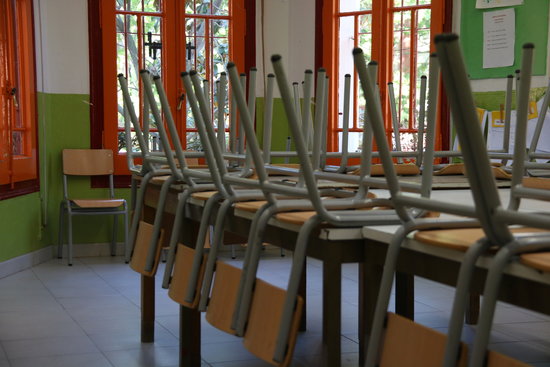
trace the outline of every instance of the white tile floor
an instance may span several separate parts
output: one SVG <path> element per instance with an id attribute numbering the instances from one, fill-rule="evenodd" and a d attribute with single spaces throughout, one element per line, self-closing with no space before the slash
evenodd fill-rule
<path id="1" fill-rule="evenodd" d="M 140 344 L 139 277 L 119 258 L 101 257 L 97 258 L 79 258 L 71 268 L 58 259 L 47 262 L 25 271 L 0 279 L 0 367 L 66 367 L 97 367 L 178 366 L 178 306 L 166 296 L 166 292 L 158 284 L 156 303 L 157 312 L 155 342 L 150 344 Z M 550 317 L 502 304 L 497 311 L 491 347 L 538 367 L 550 366 Z M 321 341 L 321 263 L 315 260 L 308 260 L 308 331 L 299 336 L 292 367 L 320 366 Z M 239 339 L 216 330 L 203 321 L 203 336 L 202 340 L 203 366 L 223 367 L 260 367 L 269 365 L 258 360 L 244 349 Z M 433 282 L 416 278 L 416 321 L 445 332 L 454 289 Z M 342 366 L 358 366 L 357 321 L 357 265 L 346 265 L 343 271 Z M 277 251 L 266 251 L 260 267 L 260 277 L 281 286 L 286 283 L 290 257 L 280 258 Z M 474 334 L 474 327 L 465 326 L 465 341 L 471 341 Z"/>

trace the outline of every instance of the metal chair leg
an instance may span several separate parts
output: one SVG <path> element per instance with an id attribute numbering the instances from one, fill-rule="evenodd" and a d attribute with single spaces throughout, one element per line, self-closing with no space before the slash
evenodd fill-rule
<path id="1" fill-rule="evenodd" d="M 281 363 L 284 360 L 288 343 L 288 337 L 290 330 L 299 288 L 306 256 L 306 252 L 310 234 L 322 221 L 318 214 L 307 220 L 300 229 L 296 243 L 292 264 L 291 273 L 288 282 L 286 299 L 284 305 L 281 318 L 275 351 L 274 360 Z"/>
<path id="2" fill-rule="evenodd" d="M 510 244 L 503 248 L 495 255 L 485 282 L 484 294 L 480 316 L 470 360 L 469 367 L 479 367 L 484 366 L 484 362 L 491 331 L 500 283 L 504 269 L 508 264 L 515 252 L 513 251 L 517 246 L 517 242 Z"/>
<path id="3" fill-rule="evenodd" d="M 111 242 L 110 246 L 110 250 L 111 256 L 115 256 L 116 254 L 116 249 L 118 230 L 118 214 L 115 214 L 113 219 L 113 225 Z"/>
<path id="4" fill-rule="evenodd" d="M 65 210 L 65 206 L 63 202 L 61 202 L 60 205 L 59 212 L 58 243 L 58 259 L 62 259 L 62 253 L 64 242 L 64 230 Z"/>
<path id="5" fill-rule="evenodd" d="M 461 338 L 464 319 L 466 308 L 469 298 L 469 290 L 475 267 L 475 264 L 479 257 L 487 250 L 490 244 L 484 239 L 474 244 L 466 253 L 462 262 L 459 273 L 456 288 L 455 296 L 449 326 L 447 341 L 445 349 L 444 367 L 450 367 L 455 366 L 459 352 L 459 345 Z"/>
<path id="6" fill-rule="evenodd" d="M 70 209 L 68 209 L 67 215 L 68 235 L 68 265 L 72 267 L 73 249 L 73 231 L 72 224 L 73 226 L 72 219 L 72 214 L 70 213 Z"/>

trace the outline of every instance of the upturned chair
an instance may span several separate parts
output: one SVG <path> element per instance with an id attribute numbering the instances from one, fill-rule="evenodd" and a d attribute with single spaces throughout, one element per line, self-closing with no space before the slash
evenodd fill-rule
<path id="1" fill-rule="evenodd" d="M 464 158 L 468 171 L 468 179 L 472 188 L 472 193 L 476 207 L 459 204 L 449 205 L 445 203 L 427 199 L 407 197 L 400 193 L 395 183 L 395 175 L 390 173 L 387 177 L 395 207 L 404 210 L 405 206 L 436 209 L 452 214 L 473 218 L 477 220 L 460 219 L 456 221 L 411 220 L 404 212 L 404 223 L 392 240 L 389 246 L 376 308 L 373 326 L 369 342 L 366 365 L 373 366 L 379 361 L 379 350 L 384 321 L 394 272 L 400 246 L 407 234 L 415 230 L 423 230 L 431 228 L 452 228 L 452 231 L 469 231 L 455 229 L 480 225 L 483 230 L 475 229 L 475 235 L 470 234 L 472 240 L 461 241 L 457 248 L 466 251 L 459 274 L 444 355 L 435 365 L 455 366 L 463 352 L 460 342 L 460 338 L 470 282 L 477 259 L 492 246 L 505 248 L 515 238 L 505 222 L 494 215 L 502 210 L 489 162 L 489 158 L 484 147 L 485 143 L 479 126 L 464 67 L 453 61 L 461 60 L 457 52 L 458 44 L 456 36 L 438 36 L 436 39 L 439 59 L 444 73 L 444 79 Z M 387 169 L 391 170 L 391 159 L 385 141 L 380 111 L 370 111 L 369 115 L 373 122 L 373 127 L 383 163 Z M 370 82 L 361 50 L 354 50 L 354 58 L 364 92 L 367 99 L 373 98 L 373 91 L 369 88 Z M 419 242 L 428 243 L 422 234 L 431 232 L 419 231 L 415 237 Z M 461 232 L 446 239 L 452 244 L 465 234 Z M 525 216 L 517 221 L 526 223 Z M 446 51 L 452 45 L 454 52 Z M 435 245 L 440 245 L 441 241 L 435 241 Z M 422 354 L 422 348 L 418 347 L 418 352 Z"/>

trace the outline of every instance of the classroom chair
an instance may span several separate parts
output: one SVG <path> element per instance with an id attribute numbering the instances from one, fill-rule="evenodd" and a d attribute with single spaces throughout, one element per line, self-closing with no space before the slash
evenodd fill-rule
<path id="1" fill-rule="evenodd" d="M 501 276 L 505 267 L 509 262 L 512 256 L 520 253 L 548 249 L 550 245 L 550 227 L 548 213 L 529 213 L 518 211 L 520 197 L 528 197 L 548 200 L 550 196 L 547 191 L 521 187 L 524 174 L 525 142 L 530 84 L 534 46 L 526 43 L 523 48 L 521 75 L 522 79 L 518 94 L 517 125 L 515 141 L 512 186 L 512 196 L 509 208 L 505 209 L 500 204 L 494 187 L 487 186 L 480 189 L 478 185 L 472 188 L 480 191 L 476 196 L 482 195 L 485 201 L 494 200 L 493 208 L 485 213 L 493 218 L 489 229 L 504 238 L 490 267 L 484 289 L 484 298 L 470 362 L 470 366 L 478 367 L 483 366 L 487 357 L 487 348 Z M 452 109 L 464 111 L 461 115 L 456 113 L 455 117 L 465 138 L 471 142 L 472 148 L 477 153 L 476 157 L 468 156 L 465 162 L 469 171 L 487 172 L 487 167 L 483 165 L 486 161 L 478 159 L 481 154 L 487 156 L 485 147 L 479 144 L 479 129 L 473 129 L 469 123 L 468 118 L 473 108 L 473 101 L 470 88 L 466 76 L 464 64 L 458 43 L 458 35 L 443 35 L 436 38 L 436 46 L 440 55 L 446 85 Z M 525 233 L 517 234 L 507 227 L 513 224 L 519 224 Z M 479 203 L 479 197 L 475 204 L 481 208 L 484 203 Z M 538 266 L 527 261 L 527 266 Z M 523 256 L 536 258 L 537 254 Z"/>
<path id="2" fill-rule="evenodd" d="M 115 198 L 113 179 L 114 166 L 113 161 L 113 151 L 105 149 L 63 149 L 62 154 L 63 180 L 63 199 L 60 204 L 58 246 L 58 258 L 62 258 L 62 248 L 63 244 L 65 215 L 67 216 L 68 254 L 68 265 L 72 267 L 73 253 L 73 216 L 100 215 L 113 215 L 113 230 L 111 242 L 111 255 L 115 256 L 118 224 L 118 216 L 122 214 L 124 223 L 124 247 L 126 253 L 128 245 L 128 212 L 126 200 Z M 102 176 L 108 176 L 109 182 L 108 197 L 99 199 L 93 198 L 76 198 L 70 194 L 69 182 L 73 176 Z"/>
<path id="3" fill-rule="evenodd" d="M 396 233 L 389 246 L 383 273 L 367 355 L 366 366 L 374 366 L 378 359 L 378 354 L 385 315 L 387 308 L 395 266 L 400 246 L 406 235 L 414 230 L 424 230 L 434 226 L 441 228 L 453 228 L 481 226 L 486 237 L 475 242 L 480 236 L 473 236 L 475 244 L 463 244 L 457 247 L 469 246 L 466 251 L 459 275 L 443 360 L 443 366 L 455 366 L 460 354 L 460 338 L 465 310 L 468 299 L 468 289 L 476 260 L 492 246 L 506 246 L 512 237 L 505 224 L 496 220 L 494 214 L 500 204 L 486 150 L 478 151 L 475 147 L 484 146 L 484 141 L 477 120 L 474 108 L 469 109 L 457 108 L 457 96 L 451 91 L 464 89 L 463 84 L 457 90 L 452 78 L 446 77 L 445 83 L 452 105 L 453 116 L 457 124 L 457 130 L 465 161 L 468 165 L 468 175 L 476 207 L 460 204 L 449 205 L 438 201 L 404 196 L 399 191 L 394 172 L 387 176 L 395 205 L 405 211 L 405 206 L 437 209 L 453 214 L 473 218 L 478 220 L 461 219 L 434 222 L 429 220 L 411 220 L 404 211 L 404 224 Z M 369 116 L 372 120 L 383 163 L 391 172 L 392 165 L 385 138 L 380 111 L 370 111 Z M 371 100 L 374 96 L 361 50 L 357 49 L 354 53 L 354 59 L 367 100 Z M 442 64 L 449 61 L 439 55 Z M 420 236 L 414 236 L 417 240 L 426 243 Z M 470 94 L 469 101 L 473 105 Z M 465 121 L 470 125 L 465 127 Z M 448 66 L 445 71 L 449 73 Z"/>

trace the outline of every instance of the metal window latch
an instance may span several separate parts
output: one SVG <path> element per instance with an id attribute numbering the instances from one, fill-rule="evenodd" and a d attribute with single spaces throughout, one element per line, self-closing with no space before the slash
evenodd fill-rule
<path id="1" fill-rule="evenodd" d="M 154 61 L 157 57 L 157 50 L 162 50 L 162 43 L 157 41 L 153 42 L 152 39 L 152 32 L 148 32 L 147 34 L 148 42 L 144 42 L 144 46 L 148 46 L 149 48 L 149 57 L 152 57 Z"/>
<path id="2" fill-rule="evenodd" d="M 192 50 L 195 50 L 196 48 L 196 46 L 191 44 L 191 42 L 187 42 L 185 46 L 187 53 L 187 60 L 191 61 L 190 60 L 192 59 L 191 54 Z"/>
<path id="3" fill-rule="evenodd" d="M 181 110 L 183 103 L 185 95 L 184 93 L 181 93 L 178 99 L 178 103 L 177 108 L 178 111 Z"/>
<path id="4" fill-rule="evenodd" d="M 17 89 L 18 88 L 14 87 L 9 91 L 9 94 L 13 97 L 14 105 L 16 109 L 19 109 L 19 106 L 17 98 Z"/>

